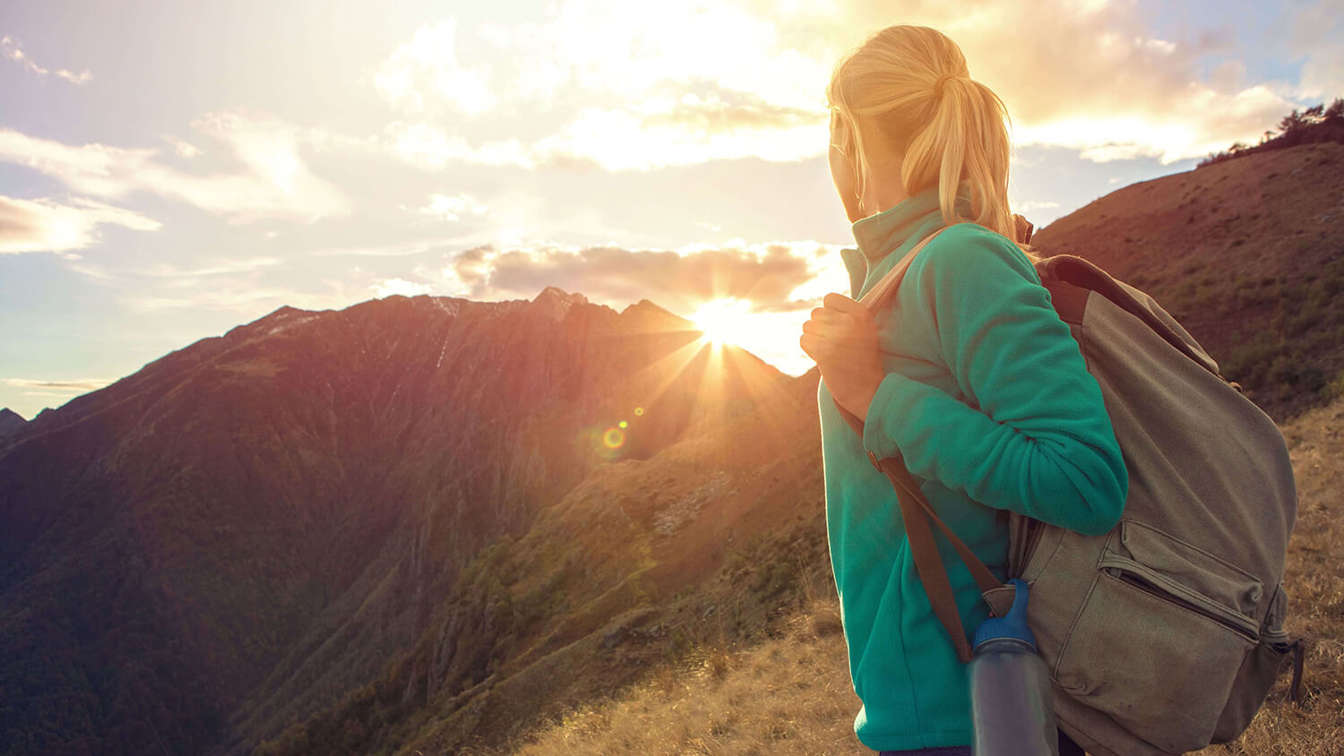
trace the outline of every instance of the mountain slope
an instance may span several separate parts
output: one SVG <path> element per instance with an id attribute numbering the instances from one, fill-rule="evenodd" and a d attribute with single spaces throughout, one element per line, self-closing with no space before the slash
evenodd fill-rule
<path id="1" fill-rule="evenodd" d="M 1086 257 L 1118 277 L 1149 292 L 1185 326 L 1222 366 L 1224 374 L 1251 389 L 1250 396 L 1279 422 L 1330 399 L 1322 390 L 1344 371 L 1344 312 L 1333 303 L 1344 289 L 1344 144 L 1320 143 L 1254 154 L 1123 187 L 1050 224 L 1033 238 L 1033 246 L 1046 255 L 1068 253 Z"/>
<path id="2" fill-rule="evenodd" d="M 653 455 L 685 434 L 754 410 L 761 388 L 788 382 L 786 376 L 735 349 L 722 355 L 719 370 L 689 324 L 648 302 L 620 313 L 550 288 L 533 301 L 486 303 L 431 297 L 377 299 L 339 311 L 308 312 L 287 308 L 154 361 L 136 373 L 45 413 L 0 444 L 0 688 L 43 693 L 4 698 L 0 730 L 18 752 L 49 752 L 84 744 L 101 751 L 240 749 L 362 684 L 423 633 L 440 599 L 479 550 L 503 535 L 524 533 L 541 504 L 558 499 L 597 465 Z"/>
<path id="3" fill-rule="evenodd" d="M 644 681 L 614 696 L 590 699 L 546 721 L 506 749 L 477 751 L 542 756 L 553 754 L 664 753 L 873 754 L 853 736 L 853 719 L 860 706 L 850 681 L 846 648 L 833 586 L 823 580 L 802 587 L 813 592 L 784 623 L 780 636 L 758 644 L 707 646 L 678 664 L 659 665 Z M 1344 638 L 1344 563 L 1335 557 L 1344 524 L 1344 502 L 1337 485 L 1344 470 L 1344 437 L 1337 431 L 1344 419 L 1344 396 L 1283 425 L 1301 495 L 1300 517 L 1286 563 L 1286 587 L 1290 597 L 1288 633 L 1309 638 L 1303 703 L 1290 702 L 1286 669 L 1248 730 L 1228 747 L 1214 746 L 1199 753 L 1255 756 L 1339 753 L 1340 710 L 1344 697 L 1344 654 L 1340 654 L 1340 638 Z"/>

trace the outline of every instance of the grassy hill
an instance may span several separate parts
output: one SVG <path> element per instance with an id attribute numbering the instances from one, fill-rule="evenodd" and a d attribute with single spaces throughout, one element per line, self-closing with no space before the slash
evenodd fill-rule
<path id="1" fill-rule="evenodd" d="M 549 720 L 533 732 L 498 749 L 478 748 L 474 754 L 518 753 L 528 755 L 622 753 L 661 754 L 872 754 L 855 739 L 851 724 L 860 704 L 849 682 L 846 653 L 833 584 L 820 580 L 797 582 L 790 598 L 801 606 L 779 624 L 779 635 L 763 642 L 705 645 L 675 664 L 664 664 L 612 699 L 587 702 Z M 1281 427 L 1289 444 L 1300 495 L 1299 518 L 1288 557 L 1285 585 L 1290 597 L 1289 633 L 1311 639 L 1306 665 L 1304 702 L 1299 706 L 1286 700 L 1288 675 L 1284 675 L 1248 731 L 1234 744 L 1211 747 L 1200 753 L 1291 756 L 1344 753 L 1344 599 L 1344 563 L 1336 557 L 1344 534 L 1344 504 L 1337 485 L 1344 465 L 1344 398 L 1308 412 Z"/>
<path id="2" fill-rule="evenodd" d="M 1071 253 L 1090 259 L 1119 278 L 1149 292 L 1186 327 L 1219 363 L 1225 375 L 1249 388 L 1249 396 L 1278 422 L 1344 393 L 1344 309 L 1337 304 L 1344 291 L 1344 144 L 1328 142 L 1255 153 L 1124 187 L 1052 223 L 1033 238 L 1033 246 L 1045 254 Z"/>

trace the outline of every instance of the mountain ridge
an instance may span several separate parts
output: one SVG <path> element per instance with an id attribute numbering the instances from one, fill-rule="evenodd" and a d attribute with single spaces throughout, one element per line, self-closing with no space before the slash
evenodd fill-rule
<path id="1" fill-rule="evenodd" d="M 189 750 L 207 749 L 215 733 L 232 742 L 230 719 L 248 699 L 276 707 L 280 690 L 299 690 L 298 705 L 313 707 L 378 669 L 395 648 L 410 643 L 459 568 L 495 538 L 523 529 L 541 503 L 553 500 L 595 466 L 617 459 L 650 457 L 685 433 L 711 426 L 752 407 L 744 385 L 781 383 L 783 375 L 734 349 L 724 352 L 736 372 L 706 383 L 707 354 L 693 346 L 700 333 L 683 329 L 643 330 L 637 320 L 575 299 L 560 319 L 548 308 L 547 297 L 484 304 L 451 298 L 391 297 L 318 313 L 287 307 L 165 355 L 110 385 L 77 398 L 0 440 L 0 557 L 0 606 L 30 608 L 3 621 L 3 650 L 65 661 L 55 669 L 0 664 L 0 685 L 67 690 L 51 676 L 69 668 L 102 682 L 63 698 L 64 732 L 109 742 L 145 742 L 151 730 Z M 162 708 L 168 680 L 213 681 L 159 714 L 138 708 L 137 699 Z M 162 648 L 150 672 L 107 672 L 132 663 L 145 643 Z M 92 611 L 108 615 L 98 644 L 81 643 L 60 627 L 97 627 Z M 28 735 L 43 713 L 20 708 L 0 723 Z M 89 708 L 88 696 L 116 695 L 128 709 Z M 316 690 L 284 686 L 304 679 L 324 681 Z M 671 375 L 654 366 L 667 359 L 681 370 Z M 37 592 L 36 576 L 61 589 Z M 83 730 L 68 717 L 104 724 Z M 95 595 L 124 597 L 111 607 Z"/>

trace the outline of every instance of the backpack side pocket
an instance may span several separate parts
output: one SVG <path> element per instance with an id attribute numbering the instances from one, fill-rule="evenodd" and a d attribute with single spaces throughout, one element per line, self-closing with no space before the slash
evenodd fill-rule
<path id="1" fill-rule="evenodd" d="M 1301 639 L 1290 639 L 1283 630 L 1287 609 L 1287 595 L 1280 583 L 1271 600 L 1260 641 L 1243 662 L 1213 734 L 1213 744 L 1233 741 L 1244 731 L 1260 708 L 1290 655 L 1296 655 L 1296 664 L 1290 695 L 1296 698 L 1301 676 L 1302 644 Z"/>

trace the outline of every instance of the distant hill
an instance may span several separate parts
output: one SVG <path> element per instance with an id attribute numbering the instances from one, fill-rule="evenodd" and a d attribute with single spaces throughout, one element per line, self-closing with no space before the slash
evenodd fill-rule
<path id="1" fill-rule="evenodd" d="M 1148 292 L 1183 323 L 1218 362 L 1225 375 L 1250 389 L 1250 396 L 1279 422 L 1326 402 L 1344 389 L 1344 310 L 1336 304 L 1344 286 L 1344 143 L 1318 143 L 1258 153 L 1131 185 L 1098 199 L 1040 230 L 1032 244 L 1045 255 L 1068 253 L 1086 257 L 1123 280 Z"/>

